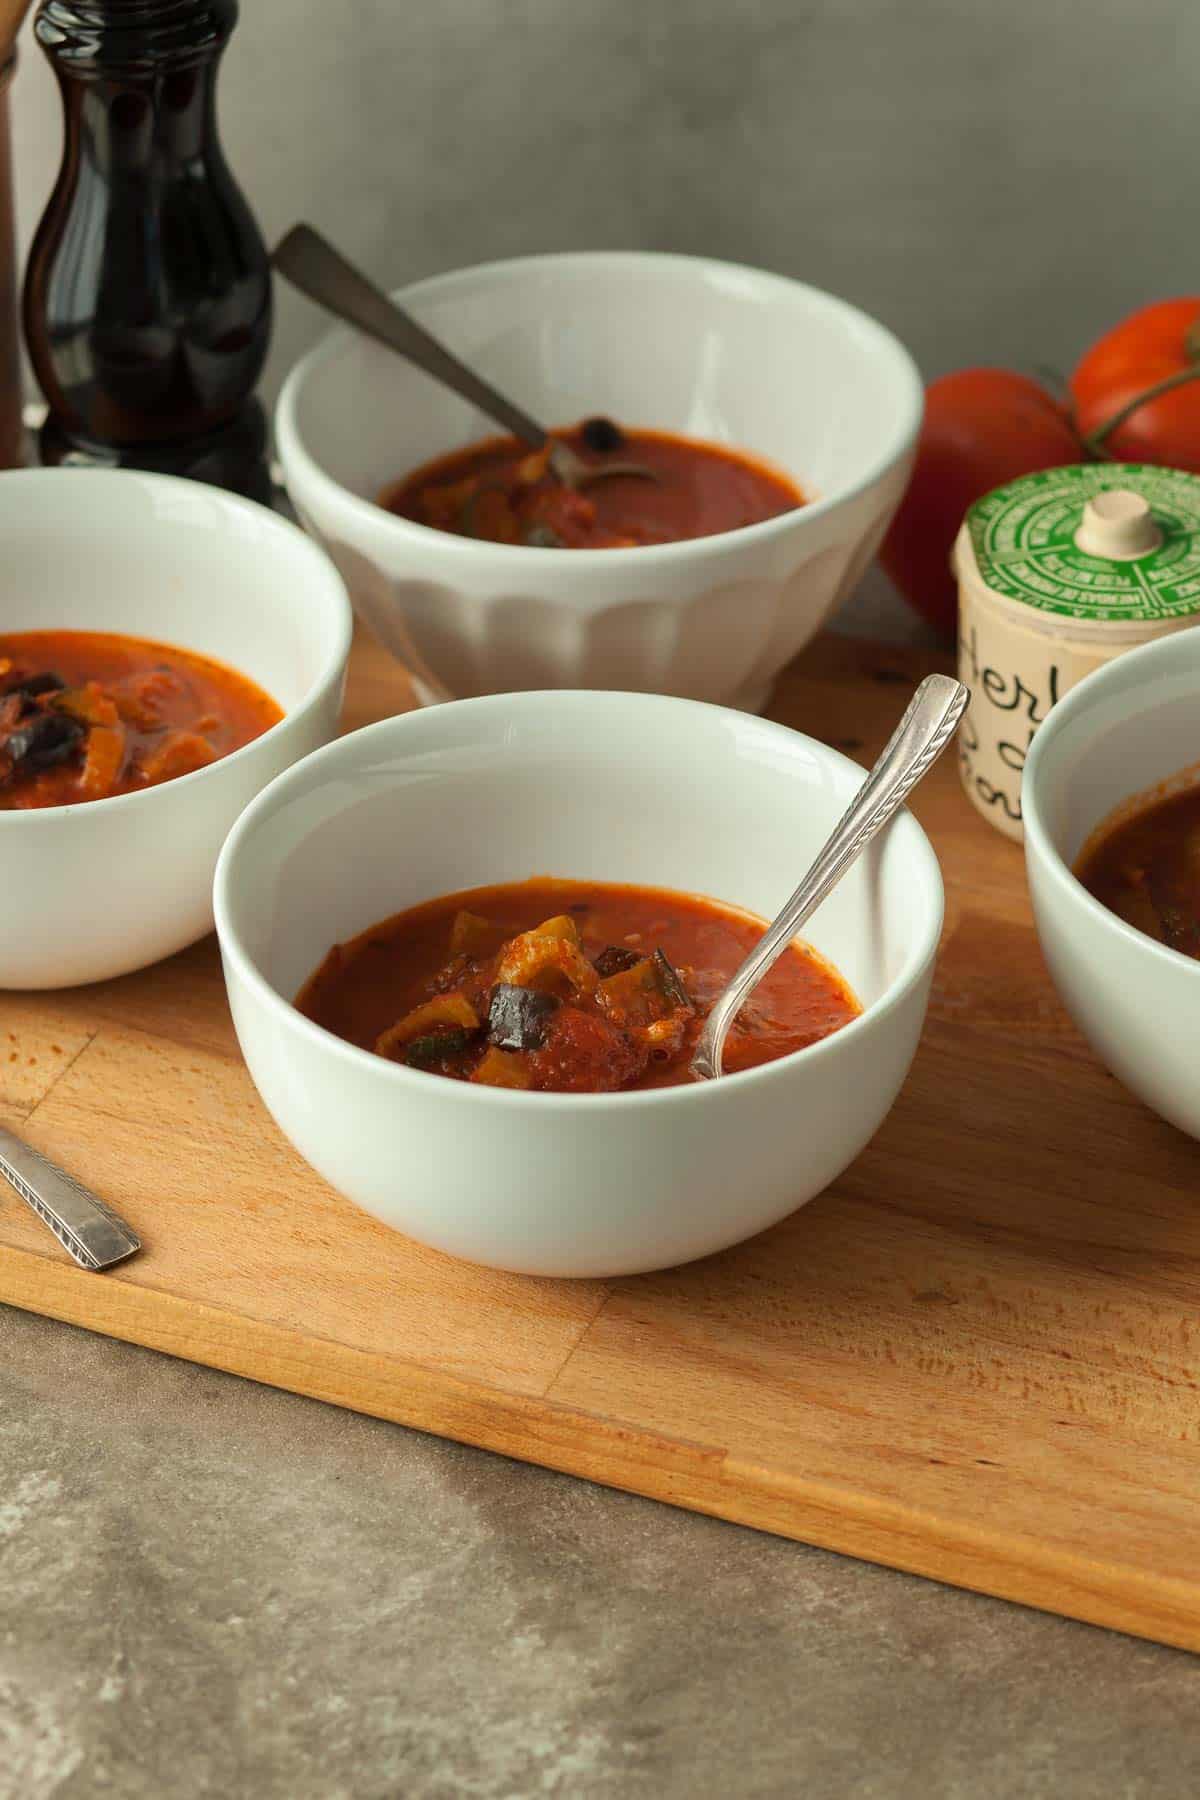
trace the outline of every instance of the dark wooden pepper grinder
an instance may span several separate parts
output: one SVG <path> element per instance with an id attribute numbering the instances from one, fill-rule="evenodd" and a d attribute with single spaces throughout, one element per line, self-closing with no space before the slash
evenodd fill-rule
<path id="1" fill-rule="evenodd" d="M 238 17 L 237 0 L 42 0 L 34 33 L 57 73 L 66 117 L 61 171 L 31 248 L 24 293 L 24 322 L 29 354 L 50 410 L 39 444 L 45 464 L 90 463 L 163 471 L 204 480 L 262 499 L 269 498 L 264 413 L 252 393 L 268 348 L 271 320 L 270 270 L 263 239 L 222 155 L 216 129 L 215 86 L 218 62 Z"/>

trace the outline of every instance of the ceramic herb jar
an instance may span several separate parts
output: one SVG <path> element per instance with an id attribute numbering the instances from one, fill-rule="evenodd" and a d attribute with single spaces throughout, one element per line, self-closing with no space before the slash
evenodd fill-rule
<path id="1" fill-rule="evenodd" d="M 1029 743 L 1055 701 L 1092 671 L 1132 647 L 1200 622 L 1200 477 L 1180 471 L 1136 464 L 1097 463 L 1056 468 L 1018 479 L 984 496 L 970 507 L 955 544 L 954 561 L 959 587 L 959 674 L 974 696 L 960 732 L 960 769 L 968 796 L 984 817 L 1012 839 L 1022 840 L 1020 781 Z"/>

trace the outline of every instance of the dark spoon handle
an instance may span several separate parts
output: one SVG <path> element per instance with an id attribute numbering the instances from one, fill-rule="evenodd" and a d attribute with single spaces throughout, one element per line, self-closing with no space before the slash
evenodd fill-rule
<path id="1" fill-rule="evenodd" d="M 460 361 L 398 305 L 376 287 L 311 226 L 301 223 L 290 229 L 273 252 L 272 265 L 296 287 L 327 310 L 396 351 L 473 404 L 525 443 L 540 449 L 549 436 L 544 428 Z"/>

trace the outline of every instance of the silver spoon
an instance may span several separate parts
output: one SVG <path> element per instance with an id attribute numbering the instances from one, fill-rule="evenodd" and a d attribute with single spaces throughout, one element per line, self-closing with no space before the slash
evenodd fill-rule
<path id="1" fill-rule="evenodd" d="M 576 489 L 618 476 L 659 479 L 651 468 L 633 461 L 590 464 L 456 357 L 412 317 L 372 283 L 311 226 L 302 222 L 289 230 L 273 252 L 272 263 L 294 286 L 329 312 L 391 348 L 473 404 L 535 450 L 548 448 L 550 472 L 564 485 Z"/>
<path id="2" fill-rule="evenodd" d="M 858 856 L 890 820 L 949 743 L 970 698 L 970 690 L 950 676 L 937 674 L 927 677 L 917 689 L 897 729 L 801 883 L 767 931 L 740 965 L 715 1003 L 698 1040 L 690 1067 L 697 1080 L 721 1076 L 724 1043 L 732 1022 L 749 995 Z"/>
<path id="3" fill-rule="evenodd" d="M 45 1224 L 79 1265 L 93 1271 L 102 1270 L 136 1252 L 141 1246 L 139 1238 L 113 1210 L 74 1178 L 6 1128 L 0 1127 L 0 1172 Z"/>

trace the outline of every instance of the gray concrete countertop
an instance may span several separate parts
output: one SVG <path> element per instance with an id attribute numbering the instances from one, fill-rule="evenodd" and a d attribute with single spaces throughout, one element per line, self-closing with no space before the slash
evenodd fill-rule
<path id="1" fill-rule="evenodd" d="M 1188 1655 L 949 1589 L 440 1441 L 0 1308 L 0 1792 L 9 1800 L 194 1800 L 449 1800 L 458 1796 L 806 1796 L 806 1800 L 975 1800 L 1042 1794 L 1061 1800 L 1191 1800 L 1200 1787 L 1199 1665 Z"/>
<path id="2" fill-rule="evenodd" d="M 449 1800 L 455 1796 L 806 1796 L 806 1800 L 980 1800 L 1028 1794 L 1067 1800 L 1185 1800 L 1200 1790 L 1200 1664 L 1186 1655 L 844 1559 L 429 1438 L 0 1307 L 0 1800 L 194 1800 Z M 877 580 L 852 605 L 845 624 L 894 638 L 920 638 Z"/>

